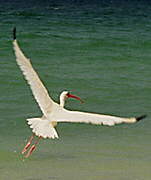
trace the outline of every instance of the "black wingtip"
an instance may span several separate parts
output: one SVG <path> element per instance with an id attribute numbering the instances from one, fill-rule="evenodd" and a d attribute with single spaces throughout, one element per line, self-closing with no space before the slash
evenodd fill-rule
<path id="1" fill-rule="evenodd" d="M 135 118 L 137 119 L 135 120 L 139 121 L 147 117 L 147 115 L 143 115 Z"/>
<path id="2" fill-rule="evenodd" d="M 14 27 L 13 30 L 13 39 L 16 40 L 16 27 Z"/>

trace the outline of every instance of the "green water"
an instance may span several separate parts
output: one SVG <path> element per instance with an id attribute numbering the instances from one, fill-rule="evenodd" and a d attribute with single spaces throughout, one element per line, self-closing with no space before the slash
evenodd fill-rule
<path id="1" fill-rule="evenodd" d="M 0 4 L 0 91 L 0 111 L 1 115 L 0 120 L 0 179 L 5 180 L 115 180 L 151 180 L 151 132 L 150 134 L 151 121 L 150 116 L 151 98 L 150 94 L 151 90 L 151 49 L 151 5 L 145 1 L 122 2 L 114 1 L 107 1 L 91 3 L 74 3 L 64 2 L 60 3 L 52 2 L 33 1 L 30 3 L 16 1 L 12 2 L 4 2 Z M 37 149 L 29 159 L 23 159 L 20 153 L 27 139 L 31 135 L 31 131 L 27 125 L 25 119 L 29 117 L 36 117 L 42 115 L 16 63 L 12 47 L 12 30 L 15 25 L 17 29 L 18 40 L 24 52 L 32 61 L 34 67 L 37 71 L 44 83 L 53 99 L 58 102 L 58 97 L 61 91 L 65 90 L 69 90 L 74 94 L 79 96 L 86 102 L 80 105 L 78 101 L 68 100 L 66 107 L 67 109 L 110 114 L 121 116 L 137 116 L 148 113 L 148 117 L 143 121 L 136 124 L 111 127 L 82 124 L 60 124 L 56 127 L 60 137 L 58 140 L 45 140 L 41 141 Z"/>

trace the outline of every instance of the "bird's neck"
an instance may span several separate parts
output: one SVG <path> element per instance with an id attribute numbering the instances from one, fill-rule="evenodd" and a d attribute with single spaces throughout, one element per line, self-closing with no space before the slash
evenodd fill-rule
<path id="1" fill-rule="evenodd" d="M 60 98 L 60 106 L 63 107 L 64 107 L 65 103 L 65 100 L 62 98 Z"/>

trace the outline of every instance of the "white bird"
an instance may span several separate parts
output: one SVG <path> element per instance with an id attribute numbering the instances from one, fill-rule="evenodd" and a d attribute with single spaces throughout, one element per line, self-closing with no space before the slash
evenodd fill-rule
<path id="1" fill-rule="evenodd" d="M 27 119 L 27 121 L 31 128 L 33 133 L 23 150 L 22 153 L 23 154 L 27 151 L 31 144 L 34 137 L 34 136 L 38 136 L 38 140 L 32 145 L 25 157 L 29 157 L 36 147 L 40 138 L 58 138 L 58 134 L 55 128 L 56 124 L 61 122 L 82 123 L 89 123 L 99 125 L 105 125 L 112 126 L 116 124 L 127 123 L 134 123 L 146 117 L 146 115 L 145 115 L 138 117 L 133 117 L 129 118 L 119 117 L 108 115 L 106 115 L 90 113 L 75 111 L 71 111 L 64 108 L 65 100 L 68 98 L 75 98 L 81 101 L 82 101 L 79 97 L 72 95 L 68 92 L 67 91 L 63 91 L 60 96 L 60 105 L 52 100 L 47 91 L 36 72 L 33 68 L 31 63 L 29 59 L 27 59 L 21 50 L 17 42 L 16 37 L 16 28 L 14 28 L 14 39 L 13 43 L 17 64 L 18 64 L 26 79 L 39 106 L 43 114 L 43 116 L 38 118 L 33 118 Z"/>

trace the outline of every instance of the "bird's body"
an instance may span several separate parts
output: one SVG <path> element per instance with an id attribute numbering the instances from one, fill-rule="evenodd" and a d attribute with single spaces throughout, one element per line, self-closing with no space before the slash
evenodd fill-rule
<path id="1" fill-rule="evenodd" d="M 14 28 L 14 39 L 13 44 L 15 52 L 16 58 L 17 63 L 22 71 L 27 81 L 31 88 L 33 94 L 43 114 L 43 116 L 39 118 L 33 118 L 27 119 L 27 121 L 34 134 L 40 138 L 57 138 L 59 137 L 57 132 L 55 128 L 56 124 L 62 122 L 71 122 L 88 123 L 102 125 L 107 125 L 112 126 L 116 124 L 127 123 L 134 123 L 141 119 L 145 117 L 146 116 L 142 116 L 138 118 L 134 117 L 130 118 L 117 117 L 115 116 L 98 114 L 90 113 L 75 111 L 71 111 L 64 108 L 65 100 L 70 97 L 73 98 L 77 98 L 75 99 L 82 100 L 76 96 L 71 95 L 71 94 L 66 91 L 63 91 L 60 96 L 60 104 L 57 103 L 53 101 L 51 97 L 49 96 L 47 91 L 40 79 L 38 75 L 33 68 L 31 64 L 30 60 L 25 57 L 18 44 L 16 38 L 16 32 Z M 26 152 L 32 141 L 34 136 L 33 135 L 25 147 L 22 153 Z M 32 152 L 35 148 L 35 146 L 38 142 L 34 144 L 34 147 L 30 149 L 30 151 L 27 156 L 28 157 Z"/>

